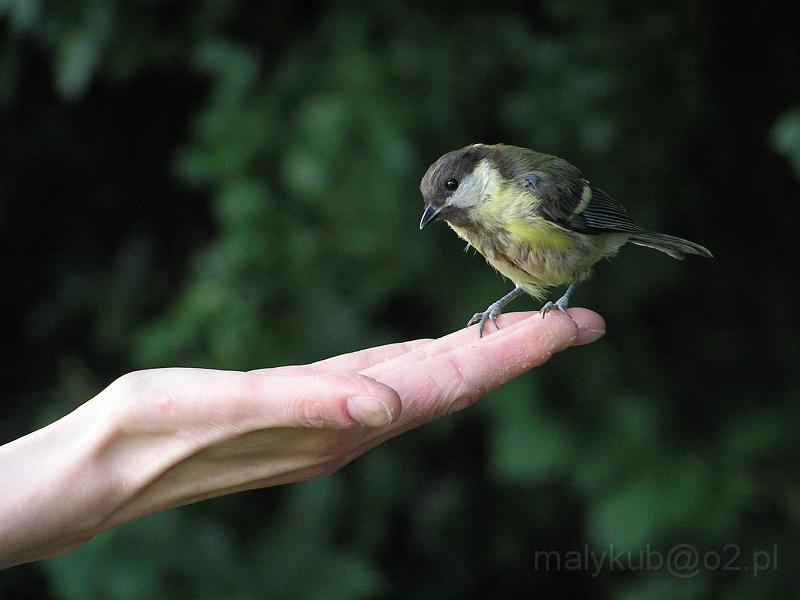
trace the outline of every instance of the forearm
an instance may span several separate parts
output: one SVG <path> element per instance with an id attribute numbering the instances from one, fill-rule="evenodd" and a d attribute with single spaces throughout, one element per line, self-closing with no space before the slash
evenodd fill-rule
<path id="1" fill-rule="evenodd" d="M 317 422 L 319 399 L 328 398 L 337 406 L 362 390 L 360 385 L 353 389 L 351 377 L 333 378 L 313 372 L 305 377 L 264 377 L 245 373 L 183 369 L 163 369 L 127 374 L 71 414 L 0 449 L 0 568 L 63 554 L 105 530 L 148 514 L 231 492 L 311 478 L 340 467 L 363 440 L 357 423 L 336 408 L 333 412 L 343 421 L 328 428 Z M 297 393 L 316 400 L 296 416 L 318 424 L 307 428 L 284 420 L 292 415 L 281 415 Z M 265 408 L 267 414 L 250 413 Z"/>
<path id="2" fill-rule="evenodd" d="M 142 415 L 151 410 L 159 411 L 158 398 L 148 398 L 133 382 L 130 374 L 119 379 L 91 400 L 52 424 L 0 447 L 0 569 L 26 562 L 58 556 L 72 550 L 106 529 L 157 510 L 184 503 L 185 498 L 173 489 L 161 490 L 161 497 L 152 493 L 150 488 L 176 464 L 198 450 L 200 443 L 196 436 L 164 428 L 149 429 L 141 424 Z"/>
<path id="3" fill-rule="evenodd" d="M 46 427 L 0 447 L 0 480 L 3 490 L 0 496 L 0 568 L 61 554 L 77 546 L 93 536 L 107 509 L 107 505 L 114 492 L 109 486 L 109 480 L 98 468 L 97 458 L 106 442 L 111 427 L 106 408 L 96 399 L 82 405 L 79 409 Z"/>

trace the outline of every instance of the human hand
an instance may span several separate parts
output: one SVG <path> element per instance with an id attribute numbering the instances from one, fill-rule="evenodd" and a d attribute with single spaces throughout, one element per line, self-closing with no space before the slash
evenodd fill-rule
<path id="1" fill-rule="evenodd" d="M 245 372 L 182 368 L 166 368 L 134 372 L 121 377 L 92 400 L 54 424 L 0 448 L 0 483 L 11 492 L 0 500 L 0 566 L 61 554 L 104 530 L 139 517 L 168 508 L 242 490 L 302 480 L 333 472 L 370 448 L 406 430 L 468 406 L 485 393 L 549 359 L 554 352 L 598 339 L 606 329 L 601 316 L 584 309 L 569 309 L 570 317 L 555 313 L 542 320 L 537 313 L 507 313 L 499 319 L 501 329 L 479 339 L 474 326 L 435 340 L 425 339 L 367 349 L 303 366 L 288 366 Z M 31 461 L 38 485 L 16 481 L 22 472 L 13 468 L 15 456 Z M 47 494 L 58 496 L 51 506 L 46 500 Z"/>

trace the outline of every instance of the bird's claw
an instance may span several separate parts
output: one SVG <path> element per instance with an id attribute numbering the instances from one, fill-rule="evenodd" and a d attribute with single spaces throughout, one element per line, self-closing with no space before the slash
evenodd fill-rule
<path id="1" fill-rule="evenodd" d="M 555 302 L 549 301 L 540 309 L 540 313 L 543 319 L 550 311 L 555 309 L 565 313 L 566 315 L 567 302 L 563 297 Z"/>
<path id="2" fill-rule="evenodd" d="M 469 320 L 467 327 L 477 323 L 479 324 L 479 337 L 482 337 L 483 331 L 487 321 L 491 321 L 499 331 L 499 325 L 497 324 L 497 320 L 501 313 L 501 307 L 494 303 L 488 307 L 486 311 L 477 313 Z"/>

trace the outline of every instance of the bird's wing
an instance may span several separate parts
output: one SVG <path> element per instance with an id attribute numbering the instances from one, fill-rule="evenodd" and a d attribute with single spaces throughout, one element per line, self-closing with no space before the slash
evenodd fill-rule
<path id="1" fill-rule="evenodd" d="M 605 192 L 587 183 L 581 196 L 589 195 L 588 201 L 582 200 L 568 219 L 569 226 L 573 229 L 582 233 L 589 233 L 620 232 L 631 233 L 641 231 L 641 227 L 629 216 L 625 208 Z"/>
<path id="2" fill-rule="evenodd" d="M 520 185 L 537 199 L 533 206 L 538 214 L 555 225 L 567 230 L 588 234 L 597 234 L 615 232 L 633 233 L 641 231 L 622 205 L 600 189 L 590 185 L 582 176 L 579 170 L 568 162 L 561 159 L 555 158 L 520 176 Z"/>

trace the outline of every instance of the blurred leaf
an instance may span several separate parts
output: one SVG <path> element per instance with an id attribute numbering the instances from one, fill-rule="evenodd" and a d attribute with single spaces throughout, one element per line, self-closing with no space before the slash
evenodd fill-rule
<path id="1" fill-rule="evenodd" d="M 574 444 L 569 430 L 555 418 L 545 413 L 540 399 L 541 391 L 531 380 L 521 379 L 507 385 L 493 395 L 493 412 L 494 430 L 492 436 L 491 460 L 493 470 L 501 480 L 519 483 L 540 483 L 564 472 L 574 458 Z"/>
<path id="2" fill-rule="evenodd" d="M 676 531 L 694 531 L 694 536 L 700 532 L 696 529 L 710 526 L 715 521 L 707 518 L 707 506 L 716 506 L 718 510 L 723 510 L 717 500 L 719 493 L 716 477 L 710 466 L 694 458 L 689 457 L 679 460 L 665 460 L 651 465 L 640 471 L 636 471 L 610 491 L 591 511 L 592 538 L 602 547 L 613 546 L 624 551 L 641 549 L 649 545 L 654 546 L 663 540 L 668 533 Z"/>
<path id="3" fill-rule="evenodd" d="M 776 122 L 771 131 L 770 135 L 773 145 L 778 152 L 785 155 L 792 165 L 796 173 L 800 178 L 800 109 L 796 109 L 786 113 Z"/>

